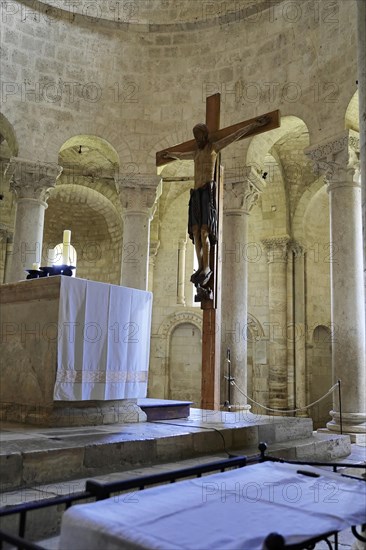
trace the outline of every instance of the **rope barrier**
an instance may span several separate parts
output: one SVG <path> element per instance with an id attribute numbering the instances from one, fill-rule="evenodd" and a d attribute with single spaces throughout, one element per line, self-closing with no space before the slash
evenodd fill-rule
<path id="1" fill-rule="evenodd" d="M 331 387 L 326 394 L 325 394 L 320 398 L 308 405 L 300 408 L 292 409 L 280 409 L 270 408 L 263 405 L 257 402 L 245 394 L 239 387 L 236 382 L 232 380 L 231 385 L 235 386 L 240 393 L 250 401 L 256 405 L 264 409 L 269 411 L 274 412 L 288 413 L 297 412 L 308 409 L 312 407 L 327 397 L 339 386 L 338 382 Z"/>

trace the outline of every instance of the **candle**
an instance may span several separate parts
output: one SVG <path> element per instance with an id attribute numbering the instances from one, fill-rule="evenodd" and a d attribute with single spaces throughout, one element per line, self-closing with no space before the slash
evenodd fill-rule
<path id="1" fill-rule="evenodd" d="M 71 242 L 71 231 L 69 230 L 64 230 L 63 235 L 63 244 L 70 244 Z"/>
<path id="2" fill-rule="evenodd" d="M 35 270 L 39 270 L 40 266 L 40 263 L 33 263 L 32 265 L 32 269 Z"/>
<path id="3" fill-rule="evenodd" d="M 54 249 L 48 249 L 47 256 L 47 267 L 51 267 L 53 266 L 55 262 L 56 254 Z"/>
<path id="4" fill-rule="evenodd" d="M 70 248 L 70 244 L 63 244 L 62 253 L 62 264 L 65 265 L 69 265 Z"/>
<path id="5" fill-rule="evenodd" d="M 70 265 L 70 259 L 69 261 L 70 253 L 71 232 L 70 230 L 64 230 L 63 234 L 63 238 L 62 259 L 62 264 L 65 265 Z"/>

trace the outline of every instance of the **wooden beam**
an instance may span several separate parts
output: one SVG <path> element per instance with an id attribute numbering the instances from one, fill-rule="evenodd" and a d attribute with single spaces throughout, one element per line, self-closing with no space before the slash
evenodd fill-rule
<path id="1" fill-rule="evenodd" d="M 280 127 L 280 110 L 276 110 L 265 114 L 261 116 L 267 116 L 271 118 L 270 122 L 263 126 L 257 128 L 251 132 L 248 133 L 238 140 L 245 139 Z M 209 136 L 211 141 L 215 141 L 219 140 L 252 123 L 256 121 L 260 116 L 257 116 L 251 119 L 220 129 L 213 133 Z"/>
<path id="2" fill-rule="evenodd" d="M 201 392 L 201 408 L 205 409 L 216 410 L 220 410 L 221 336 L 221 284 L 222 226 L 223 204 L 223 167 L 220 165 L 220 176 L 218 177 L 216 198 L 218 222 L 218 241 L 216 245 L 211 247 L 211 252 L 210 264 L 213 272 L 209 285 L 214 291 L 214 300 L 203 300 L 200 307 L 203 311 L 202 338 L 202 369 Z"/>
<path id="3" fill-rule="evenodd" d="M 220 93 L 209 96 L 206 100 L 206 125 L 208 128 L 210 134 L 220 129 Z"/>

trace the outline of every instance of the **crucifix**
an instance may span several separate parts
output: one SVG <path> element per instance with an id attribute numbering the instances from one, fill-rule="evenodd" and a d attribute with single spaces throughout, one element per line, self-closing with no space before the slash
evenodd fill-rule
<path id="1" fill-rule="evenodd" d="M 191 192 L 188 217 L 188 232 L 195 246 L 199 269 L 191 276 L 191 282 L 196 286 L 197 292 L 195 301 L 201 302 L 203 313 L 202 346 L 202 362 L 201 409 L 218 409 L 220 405 L 220 273 L 221 227 L 223 196 L 223 169 L 220 165 L 220 151 L 235 141 L 280 127 L 280 114 L 277 110 L 256 118 L 245 121 L 220 129 L 220 94 L 218 93 L 206 98 L 206 124 L 197 124 L 193 129 L 194 139 L 158 152 L 156 156 L 156 166 L 161 166 L 177 160 L 194 160 L 194 188 Z"/>

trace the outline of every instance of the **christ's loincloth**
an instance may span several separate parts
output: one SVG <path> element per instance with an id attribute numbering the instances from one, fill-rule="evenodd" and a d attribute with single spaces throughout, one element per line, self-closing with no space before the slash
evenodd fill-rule
<path id="1" fill-rule="evenodd" d="M 189 203 L 188 224 L 188 230 L 189 236 L 194 244 L 193 227 L 197 225 L 200 230 L 204 225 L 208 226 L 210 243 L 215 245 L 217 242 L 217 221 L 216 198 L 216 182 L 212 181 L 199 188 L 191 190 L 191 195 Z"/>

